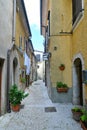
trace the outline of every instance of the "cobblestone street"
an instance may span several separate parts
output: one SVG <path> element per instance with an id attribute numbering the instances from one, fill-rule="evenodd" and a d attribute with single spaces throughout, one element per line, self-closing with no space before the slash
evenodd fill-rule
<path id="1" fill-rule="evenodd" d="M 80 124 L 72 119 L 72 116 L 71 109 L 73 106 L 73 105 L 69 103 L 70 104 L 58 103 L 52 103 L 48 96 L 46 86 L 45 88 L 44 83 L 40 80 L 35 82 L 25 91 L 28 92 L 29 92 L 29 96 L 22 101 L 22 107 L 20 111 L 16 113 L 14 112 L 8 113 L 3 116 L 0 117 L 0 130 L 82 130 Z M 23 106 L 24 104 L 24 108 Z"/>

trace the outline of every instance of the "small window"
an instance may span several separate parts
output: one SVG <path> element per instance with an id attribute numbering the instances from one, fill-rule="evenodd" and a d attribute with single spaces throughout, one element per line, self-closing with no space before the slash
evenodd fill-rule
<path id="1" fill-rule="evenodd" d="M 26 50 L 26 38 L 24 36 L 24 50 Z"/>
<path id="2" fill-rule="evenodd" d="M 22 48 L 22 36 L 20 34 L 19 41 L 19 48 L 23 49 Z"/>
<path id="3" fill-rule="evenodd" d="M 28 44 L 27 39 L 25 42 L 25 48 L 27 54 Z"/>
<path id="4" fill-rule="evenodd" d="M 73 22 L 72 20 L 73 24 L 73 25 L 79 21 L 81 19 L 83 10 L 83 2 L 82 1 L 84 0 L 72 0 L 72 11 L 73 15 L 72 13 L 73 17 Z"/>
<path id="5" fill-rule="evenodd" d="M 20 78 L 24 78 L 25 76 L 25 70 L 21 68 L 20 69 Z"/>
<path id="6" fill-rule="evenodd" d="M 47 28 L 48 32 L 48 36 L 50 36 L 50 11 L 48 11 L 48 30 Z"/>

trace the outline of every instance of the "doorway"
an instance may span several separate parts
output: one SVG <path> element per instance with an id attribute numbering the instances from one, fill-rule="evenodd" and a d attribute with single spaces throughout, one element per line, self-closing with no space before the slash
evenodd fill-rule
<path id="1" fill-rule="evenodd" d="M 73 72 L 73 103 L 76 105 L 83 105 L 83 96 L 82 83 L 82 64 L 80 58 L 76 58 L 78 59 L 75 59 L 74 63 Z"/>
<path id="2" fill-rule="evenodd" d="M 15 57 L 13 61 L 13 84 L 17 83 L 16 82 L 16 80 L 17 74 L 16 76 L 17 72 L 17 69 L 18 61 L 16 57 Z"/>
<path id="3" fill-rule="evenodd" d="M 1 90 L 2 80 L 2 72 L 4 60 L 5 59 L 1 59 L 0 57 L 0 115 L 1 113 L 1 91 L 2 89 Z"/>

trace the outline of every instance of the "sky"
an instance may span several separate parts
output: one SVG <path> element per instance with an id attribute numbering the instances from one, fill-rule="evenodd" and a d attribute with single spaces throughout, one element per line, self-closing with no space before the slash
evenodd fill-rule
<path id="1" fill-rule="evenodd" d="M 24 0 L 25 4 L 25 6 L 27 13 L 28 18 L 31 31 L 32 35 L 32 38 L 31 38 L 34 49 L 34 50 L 43 51 L 44 51 L 44 45 L 43 47 L 44 39 L 42 35 L 41 37 L 40 30 L 40 0 Z"/>

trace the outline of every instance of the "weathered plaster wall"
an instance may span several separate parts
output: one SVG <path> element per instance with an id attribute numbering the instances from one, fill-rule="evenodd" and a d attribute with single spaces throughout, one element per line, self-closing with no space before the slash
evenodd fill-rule
<path id="1" fill-rule="evenodd" d="M 12 27 L 13 13 L 13 1 L 11 0 L 4 0 L 6 1 L 1 0 L 0 3 L 0 47 L 1 45 L 0 50 L 0 56 L 4 58 L 7 56 L 7 49 L 10 48 L 10 47 L 12 43 Z"/>
<path id="2" fill-rule="evenodd" d="M 73 33 L 72 42 L 72 49 L 73 59 L 76 55 L 81 54 L 82 55 L 84 62 L 83 66 L 82 64 L 82 69 L 83 69 L 87 70 L 87 1 L 85 0 L 83 0 L 84 13 L 82 18 L 78 25 L 75 29 Z M 84 99 L 87 98 L 87 88 L 84 84 L 83 88 L 84 86 L 83 96 L 84 94 Z"/>
<path id="3" fill-rule="evenodd" d="M 2 73 L 2 80 L 1 89 L 2 87 L 1 92 L 1 113 L 3 114 L 5 112 L 6 104 L 6 95 L 7 79 L 7 51 L 12 45 L 12 28 L 13 12 L 13 1 L 11 0 L 4 0 L 6 1 L 0 0 L 0 58 L 3 58 L 4 60 L 3 68 Z"/>

